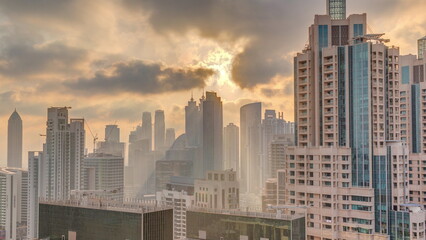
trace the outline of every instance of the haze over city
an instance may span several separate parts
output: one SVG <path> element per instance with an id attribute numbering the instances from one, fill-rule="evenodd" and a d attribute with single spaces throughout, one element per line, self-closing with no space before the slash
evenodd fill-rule
<path id="1" fill-rule="evenodd" d="M 23 156 L 30 150 L 40 150 L 45 138 L 38 136 L 45 132 L 46 109 L 51 106 L 72 106 L 71 116 L 85 118 L 92 129 L 102 139 L 104 125 L 116 123 L 122 128 L 121 140 L 127 142 L 128 133 L 141 123 L 142 112 L 165 109 L 167 126 L 175 128 L 178 136 L 184 131 L 184 106 L 193 93 L 195 99 L 201 98 L 203 89 L 217 91 L 224 101 L 224 126 L 231 121 L 239 125 L 238 108 L 244 104 L 256 101 L 262 101 L 265 107 L 282 111 L 287 120 L 293 120 L 293 56 L 306 45 L 307 28 L 312 22 L 314 15 L 325 13 L 324 2 L 307 0 L 299 1 L 207 1 L 185 0 L 178 6 L 167 1 L 79 1 L 1 1 L 0 7 L 0 163 L 6 165 L 7 120 L 16 107 L 23 120 L 24 137 Z M 401 54 L 416 53 L 415 40 L 423 36 L 426 31 L 425 0 L 378 0 L 370 1 L 362 0 L 347 2 L 348 13 L 368 13 L 368 31 L 385 33 L 391 44 L 401 47 Z M 86 139 L 91 139 L 90 133 L 86 131 Z M 165 80 L 156 81 L 158 76 Z M 89 140 L 87 147 L 92 148 Z"/>

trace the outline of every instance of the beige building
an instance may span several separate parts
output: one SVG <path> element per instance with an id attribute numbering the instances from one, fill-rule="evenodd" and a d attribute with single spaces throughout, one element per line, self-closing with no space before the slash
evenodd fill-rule
<path id="1" fill-rule="evenodd" d="M 278 198 L 277 179 L 275 178 L 271 178 L 266 181 L 263 189 L 262 198 L 262 212 L 270 212 L 269 206 L 275 206 L 279 204 L 277 202 Z"/>
<path id="2" fill-rule="evenodd" d="M 235 171 L 231 170 L 227 170 L 225 171 L 208 171 L 206 174 L 206 179 L 202 180 L 195 180 L 194 184 L 195 202 L 196 207 L 219 209 L 239 209 L 239 183 L 237 180 L 237 176 Z"/>

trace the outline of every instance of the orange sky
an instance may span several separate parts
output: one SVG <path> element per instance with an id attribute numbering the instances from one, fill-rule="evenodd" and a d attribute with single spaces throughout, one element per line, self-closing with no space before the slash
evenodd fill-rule
<path id="1" fill-rule="evenodd" d="M 109 0 L 73 1 L 37 0 L 16 0 L 0 2 L 0 166 L 6 162 L 6 145 L 7 119 L 16 107 L 24 122 L 24 166 L 28 150 L 40 150 L 44 139 L 38 136 L 45 131 L 46 109 L 50 106 L 72 106 L 70 116 L 87 118 L 91 128 L 102 138 L 104 125 L 117 122 L 122 130 L 121 139 L 127 142 L 128 134 L 141 121 L 142 111 L 165 110 L 167 127 L 175 127 L 178 134 L 183 132 L 183 108 L 193 92 L 195 98 L 199 98 L 203 89 L 218 91 L 224 102 L 224 124 L 240 121 L 238 114 L 240 105 L 255 101 L 264 102 L 264 107 L 283 111 L 286 119 L 293 120 L 292 73 L 292 60 L 295 53 L 303 48 L 307 41 L 307 28 L 312 23 L 314 14 L 325 14 L 325 0 L 279 0 L 259 1 L 235 0 L 229 1 L 207 0 L 181 0 L 177 6 L 170 6 L 170 1 L 162 0 Z M 380 33 L 384 32 L 391 41 L 390 45 L 400 46 L 402 54 L 416 53 L 416 40 L 426 34 L 426 0 L 348 0 L 348 13 L 368 13 L 369 31 Z M 92 150 L 92 141 L 89 132 L 87 138 L 87 148 Z M 202 69 L 211 69 L 213 74 L 204 73 Z"/>

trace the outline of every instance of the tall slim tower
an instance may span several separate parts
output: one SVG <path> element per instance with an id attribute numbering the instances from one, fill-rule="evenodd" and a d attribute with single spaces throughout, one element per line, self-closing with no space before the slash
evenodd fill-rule
<path id="1" fill-rule="evenodd" d="M 149 112 L 144 112 L 142 116 L 142 139 L 146 139 L 148 140 L 150 145 L 149 148 L 150 152 L 152 149 L 152 120 L 151 113 Z"/>
<path id="2" fill-rule="evenodd" d="M 239 171 L 239 127 L 232 123 L 229 123 L 224 129 L 224 169 L 227 170 L 232 169 L 238 173 Z"/>
<path id="3" fill-rule="evenodd" d="M 202 102 L 203 122 L 203 168 L 204 172 L 211 170 L 222 170 L 223 168 L 223 113 L 221 97 L 220 99 L 215 92 L 206 92 L 206 99 Z"/>
<path id="4" fill-rule="evenodd" d="M 80 189 L 81 185 L 81 165 L 84 157 L 85 143 L 84 119 L 72 119 L 68 120 L 68 107 L 50 107 L 48 111 L 46 131 L 46 166 L 44 170 L 45 181 L 45 190 L 42 194 L 42 197 L 57 200 L 63 200 L 68 198 L 71 190 Z"/>
<path id="5" fill-rule="evenodd" d="M 242 106 L 240 110 L 240 136 L 241 140 L 240 144 L 241 154 L 240 167 L 241 189 L 242 193 L 248 193 L 261 194 L 261 186 L 262 186 L 260 170 L 261 164 L 261 123 L 262 105 L 259 101 L 258 103 L 253 103 Z"/>
<path id="6" fill-rule="evenodd" d="M 155 150 L 158 151 L 164 150 L 165 138 L 165 118 L 164 111 L 162 110 L 157 110 L 155 113 L 155 121 L 154 125 L 155 139 Z"/>
<path id="7" fill-rule="evenodd" d="M 8 121 L 8 139 L 7 166 L 9 167 L 22 168 L 22 157 L 23 133 L 22 120 L 20 116 L 17 112 L 16 109 L 11 115 Z"/>
<path id="8" fill-rule="evenodd" d="M 192 97 L 191 99 L 192 100 L 188 101 L 188 104 L 185 108 L 185 130 L 187 145 L 191 147 L 195 147 L 203 145 L 202 144 L 202 114 L 201 109 L 194 100 Z"/>

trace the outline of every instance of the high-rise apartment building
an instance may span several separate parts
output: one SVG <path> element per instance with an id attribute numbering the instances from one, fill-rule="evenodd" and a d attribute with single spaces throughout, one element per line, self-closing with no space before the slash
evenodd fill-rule
<path id="1" fill-rule="evenodd" d="M 28 200 L 27 229 L 27 235 L 28 239 L 38 239 L 39 205 L 39 197 L 41 196 L 42 188 L 41 184 L 44 182 L 42 181 L 43 175 L 43 160 L 44 162 L 43 152 L 29 152 L 28 155 Z"/>
<path id="2" fill-rule="evenodd" d="M 241 189 L 242 193 L 249 193 L 260 194 L 262 185 L 262 177 L 259 171 L 261 164 L 261 120 L 262 108 L 261 103 L 253 103 L 242 106 L 240 110 L 240 152 L 241 150 L 239 174 L 241 185 Z"/>
<path id="3" fill-rule="evenodd" d="M 202 208 L 219 209 L 239 209 L 239 195 L 240 191 L 238 182 L 236 172 L 232 170 L 227 170 L 225 171 L 207 171 L 205 179 L 196 179 L 194 182 L 195 202 L 195 206 Z"/>
<path id="4" fill-rule="evenodd" d="M 202 143 L 203 149 L 203 171 L 204 173 L 211 170 L 223 170 L 223 111 L 221 98 L 217 96 L 217 93 L 213 92 L 206 92 L 206 97 L 204 101 L 202 101 L 202 111 L 203 139 Z"/>
<path id="5" fill-rule="evenodd" d="M 71 190 L 80 189 L 81 185 L 81 166 L 85 150 L 85 140 L 84 119 L 68 119 L 68 107 L 52 107 L 48 109 L 46 133 L 46 150 L 45 152 L 46 160 L 44 172 L 45 176 L 43 184 L 45 189 L 41 197 L 52 199 L 68 199 Z"/>
<path id="6" fill-rule="evenodd" d="M 164 151 L 165 139 L 165 118 L 164 111 L 162 110 L 157 110 L 155 113 L 154 132 L 155 150 L 158 151 Z"/>
<path id="7" fill-rule="evenodd" d="M 410 202 L 420 204 L 424 207 L 426 206 L 426 182 L 424 179 L 426 175 L 424 171 L 426 168 L 426 127 L 425 123 L 426 119 L 426 78 L 425 74 L 426 66 L 426 59 L 417 58 L 414 55 L 400 56 L 400 74 L 401 78 L 400 95 L 400 105 L 401 139 L 409 145 L 409 197 Z"/>
<path id="8" fill-rule="evenodd" d="M 8 121 L 8 137 L 7 166 L 9 167 L 18 168 L 22 168 L 22 153 L 23 137 L 23 133 L 22 120 L 16 109 L 11 115 Z"/>
<path id="9" fill-rule="evenodd" d="M 426 36 L 418 40 L 418 58 L 420 59 L 424 59 L 424 55 L 426 51 Z"/>
<path id="10" fill-rule="evenodd" d="M 401 140 L 400 119 L 400 62 L 399 49 L 385 45 L 388 40 L 382 38 L 383 34 L 366 34 L 367 25 L 366 14 L 355 14 L 346 18 L 336 17 L 333 9 L 328 10 L 328 15 L 316 15 L 314 23 L 309 29 L 309 45 L 294 58 L 295 95 L 296 147 L 286 148 L 284 171 L 278 171 L 278 204 L 294 206 L 304 206 L 303 210 L 307 215 L 307 239 L 389 239 L 411 239 L 415 236 L 419 237 L 417 227 L 424 212 L 419 206 L 415 212 L 409 203 L 408 178 L 408 146 Z M 329 9 L 334 4 L 343 4 L 344 1 L 331 1 L 327 1 Z"/>
<path id="11" fill-rule="evenodd" d="M 239 170 L 239 127 L 232 123 L 229 123 L 224 129 L 224 148 L 223 146 L 224 154 L 224 168 L 227 169 L 232 169 L 236 171 L 238 174 Z"/>
<path id="12" fill-rule="evenodd" d="M 4 239 L 16 240 L 23 240 L 26 236 L 28 205 L 28 172 L 22 169 L 16 168 L 0 168 L 0 235 L 4 236 Z"/>

